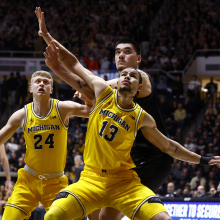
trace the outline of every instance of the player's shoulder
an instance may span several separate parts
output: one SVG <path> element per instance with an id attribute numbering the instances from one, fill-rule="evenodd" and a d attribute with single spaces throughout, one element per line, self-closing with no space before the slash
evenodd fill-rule
<path id="1" fill-rule="evenodd" d="M 25 116 L 25 109 L 23 108 L 21 109 L 20 109 L 14 112 L 9 119 L 9 121 L 13 124 L 19 124 L 24 120 Z"/>
<path id="2" fill-rule="evenodd" d="M 141 98 L 146 97 L 150 95 L 152 91 L 152 86 L 151 84 L 150 75 L 143 71 L 144 70 L 139 70 L 141 74 L 142 78 L 142 86 L 143 84 L 142 88 L 139 93 L 138 98 Z"/>
<path id="3" fill-rule="evenodd" d="M 151 127 L 155 127 L 156 125 L 155 121 L 151 115 L 145 111 L 144 113 L 144 117 L 142 125 L 144 128 L 144 126 Z"/>

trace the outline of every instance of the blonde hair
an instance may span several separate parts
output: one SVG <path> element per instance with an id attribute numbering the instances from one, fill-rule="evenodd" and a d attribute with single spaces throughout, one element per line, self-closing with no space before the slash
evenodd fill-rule
<path id="1" fill-rule="evenodd" d="M 34 77 L 38 76 L 42 76 L 47 78 L 50 79 L 51 86 L 53 86 L 53 80 L 52 76 L 49 72 L 41 70 L 39 71 L 37 71 L 32 74 L 31 79 L 31 83 L 32 85 L 32 81 Z"/>

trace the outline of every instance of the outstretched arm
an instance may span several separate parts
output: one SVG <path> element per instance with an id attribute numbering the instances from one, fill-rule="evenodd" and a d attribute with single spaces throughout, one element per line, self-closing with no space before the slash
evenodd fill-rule
<path id="1" fill-rule="evenodd" d="M 14 133 L 21 125 L 22 127 L 23 120 L 25 116 L 25 112 L 24 109 L 21 109 L 12 114 L 12 115 L 9 119 L 7 123 L 0 131 L 0 145 L 4 144 Z"/>
<path id="2" fill-rule="evenodd" d="M 40 7 L 36 7 L 35 13 L 38 19 L 39 26 L 39 30 L 38 34 L 44 38 L 45 42 L 49 45 L 52 40 L 58 49 L 59 47 L 59 57 L 58 55 L 59 62 L 63 64 L 63 66 L 59 66 L 59 68 L 56 73 L 57 76 L 67 83 L 72 87 L 84 95 L 91 99 L 95 98 L 94 97 L 94 92 L 90 89 L 88 85 L 83 79 L 78 76 L 74 74 L 73 75 L 75 65 L 81 65 L 81 68 L 87 69 L 83 67 L 75 56 L 51 36 L 47 30 L 44 17 L 44 12 L 42 12 Z M 87 73 L 94 75 L 89 71 L 87 70 Z M 61 67 L 66 67 L 66 69 Z"/>
<path id="3" fill-rule="evenodd" d="M 6 191 L 9 190 L 13 189 L 12 188 L 11 178 L 10 174 L 9 165 L 8 159 L 6 155 L 5 150 L 4 144 L 3 143 L 0 147 L 0 156 L 2 163 L 3 168 L 6 175 L 6 181 L 5 183 Z"/>
<path id="4" fill-rule="evenodd" d="M 85 81 L 89 86 L 95 94 L 95 98 L 97 99 L 102 92 L 108 87 L 108 84 L 101 78 L 92 74 L 90 74 L 90 71 L 82 66 L 79 62 L 75 64 L 73 68 L 73 73 L 85 80 Z M 48 53 L 44 53 L 45 58 L 46 58 L 45 62 L 48 67 L 52 70 L 54 71 L 54 73 L 58 75 L 61 70 L 67 72 L 65 73 L 70 74 L 70 71 L 61 64 L 58 62 L 59 52 L 59 48 L 56 47 L 54 42 L 52 40 L 51 42 L 46 49 L 46 52 Z M 85 94 L 83 93 L 82 93 L 83 95 Z"/>
<path id="5" fill-rule="evenodd" d="M 181 160 L 197 164 L 204 164 L 204 159 L 199 155 L 188 150 L 178 143 L 170 139 L 165 136 L 157 129 L 156 124 L 153 118 L 149 114 L 145 113 L 145 116 L 143 121 L 141 130 L 146 139 L 161 150 L 162 152 L 166 153 L 175 158 Z M 207 164 L 212 165 L 216 164 L 219 168 L 220 166 L 220 157 L 218 155 L 208 162 L 207 160 Z"/>
<path id="6" fill-rule="evenodd" d="M 39 26 L 39 30 L 38 32 L 39 36 L 43 37 L 43 38 L 48 45 L 49 45 L 52 40 L 53 40 L 56 46 L 57 47 L 58 47 L 60 52 L 59 55 L 59 60 L 65 67 L 71 71 L 71 66 L 72 66 L 77 62 L 78 62 L 77 58 L 75 56 L 51 36 L 46 27 L 44 16 L 44 12 L 42 12 L 40 7 L 36 7 L 35 13 L 38 19 Z"/>

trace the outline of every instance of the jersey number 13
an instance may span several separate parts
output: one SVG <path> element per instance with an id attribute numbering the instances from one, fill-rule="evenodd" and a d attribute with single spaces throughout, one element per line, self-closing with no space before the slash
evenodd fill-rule
<path id="1" fill-rule="evenodd" d="M 111 130 L 109 134 L 108 135 L 106 134 L 103 136 L 103 133 L 105 129 L 109 122 L 108 121 L 104 121 L 102 124 L 102 127 L 99 133 L 99 136 L 104 137 L 106 140 L 110 142 L 113 141 L 113 140 L 115 137 L 119 129 L 118 127 L 113 124 L 109 125 L 109 127 Z"/>

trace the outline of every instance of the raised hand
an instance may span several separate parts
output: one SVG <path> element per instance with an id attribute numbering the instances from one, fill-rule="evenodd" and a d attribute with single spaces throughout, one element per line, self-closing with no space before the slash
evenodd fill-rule
<path id="1" fill-rule="evenodd" d="M 46 46 L 46 52 L 44 52 L 44 57 L 46 58 L 45 62 L 48 67 L 52 70 L 53 70 L 58 66 L 60 65 L 58 61 L 59 52 L 59 48 L 55 46 L 55 44 L 52 40 L 48 46 L 47 48 Z"/>
<path id="2" fill-rule="evenodd" d="M 42 12 L 40 7 L 36 7 L 35 13 L 38 19 L 39 27 L 38 35 L 40 36 L 44 36 L 48 34 L 48 33 L 45 22 L 44 16 L 44 12 Z"/>
<path id="3" fill-rule="evenodd" d="M 82 100 L 84 101 L 85 105 L 92 106 L 93 106 L 94 102 L 93 104 L 93 100 L 88 99 L 87 97 L 80 93 L 81 92 L 76 91 L 73 97 L 73 98 L 77 97 Z"/>

